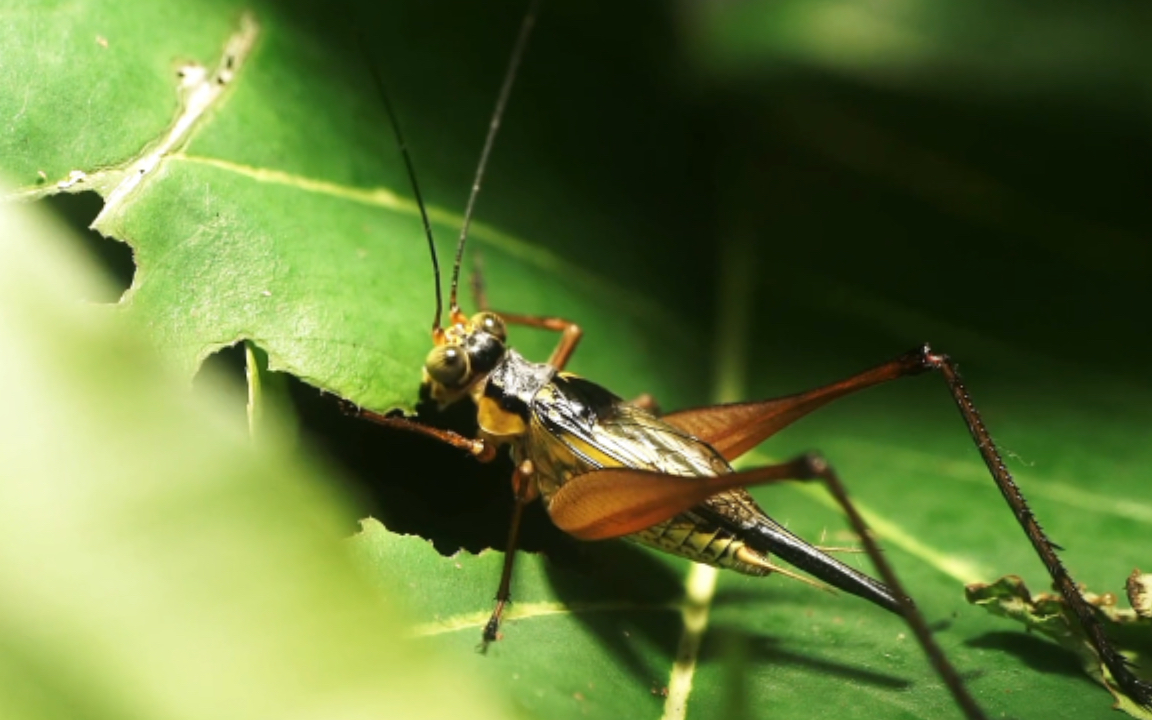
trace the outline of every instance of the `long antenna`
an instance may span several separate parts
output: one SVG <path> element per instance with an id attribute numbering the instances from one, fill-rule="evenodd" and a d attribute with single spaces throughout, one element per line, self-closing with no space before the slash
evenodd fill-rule
<path id="1" fill-rule="evenodd" d="M 538 12 L 539 0 L 532 0 L 522 22 L 519 33 L 505 76 L 489 126 L 489 130 L 481 155 L 465 211 L 461 232 L 456 251 L 450 298 L 450 312 L 455 315 L 458 311 L 457 292 L 460 272 L 464 250 L 476 199 L 480 190 L 487 163 L 523 56 Z M 436 316 L 439 318 L 439 307 Z"/>
<path id="2" fill-rule="evenodd" d="M 440 269 L 429 217 L 418 183 L 413 163 L 396 116 L 382 78 L 369 52 L 362 33 L 357 32 L 357 37 L 363 53 L 368 60 L 368 64 L 378 91 L 382 100 L 397 143 L 402 154 L 406 169 L 421 216 L 430 252 L 433 270 L 436 301 L 436 310 L 432 327 L 434 334 L 441 332 L 442 299 Z M 453 291 L 453 306 L 455 306 L 455 291 Z"/>

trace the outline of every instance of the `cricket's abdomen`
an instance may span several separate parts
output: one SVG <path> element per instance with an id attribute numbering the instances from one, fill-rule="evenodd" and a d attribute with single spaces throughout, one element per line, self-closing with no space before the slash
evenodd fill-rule
<path id="1" fill-rule="evenodd" d="M 629 536 L 625 539 L 701 563 L 733 570 L 747 575 L 762 576 L 772 572 L 767 559 L 759 553 L 746 545 L 745 541 L 734 533 L 722 528 L 705 528 L 689 515 L 679 515 L 670 520 Z"/>
<path id="2" fill-rule="evenodd" d="M 517 460 L 532 459 L 537 485 L 546 508 L 555 492 L 572 478 L 594 470 L 612 467 L 627 467 L 687 476 L 712 476 L 733 471 L 729 465 L 714 449 L 640 409 L 627 404 L 596 385 L 571 376 L 559 376 L 535 395 L 528 432 L 522 441 L 514 446 Z M 715 495 L 700 506 L 625 538 L 631 541 L 698 562 L 757 576 L 767 575 L 772 568 L 764 554 L 747 545 L 744 529 L 772 523 L 747 492 L 741 489 Z"/>

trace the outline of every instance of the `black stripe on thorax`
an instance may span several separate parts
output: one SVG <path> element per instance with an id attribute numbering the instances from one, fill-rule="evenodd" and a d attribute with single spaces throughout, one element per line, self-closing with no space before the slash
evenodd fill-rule
<path id="1" fill-rule="evenodd" d="M 526 424 L 530 419 L 530 410 L 528 404 L 520 398 L 506 392 L 502 386 L 491 380 L 484 385 L 484 396 L 495 401 L 502 410 L 518 415 Z"/>

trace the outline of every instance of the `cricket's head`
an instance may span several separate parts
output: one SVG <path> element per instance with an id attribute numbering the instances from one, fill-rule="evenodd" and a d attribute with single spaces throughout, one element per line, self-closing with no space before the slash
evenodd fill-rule
<path id="1" fill-rule="evenodd" d="M 442 407 L 453 403 L 466 395 L 492 371 L 506 357 L 506 323 L 493 312 L 481 312 L 469 318 L 456 309 L 451 312 L 451 324 L 446 328 L 435 328 L 432 333 L 435 346 L 427 356 L 424 367 L 424 382 L 429 386 L 431 397 Z"/>

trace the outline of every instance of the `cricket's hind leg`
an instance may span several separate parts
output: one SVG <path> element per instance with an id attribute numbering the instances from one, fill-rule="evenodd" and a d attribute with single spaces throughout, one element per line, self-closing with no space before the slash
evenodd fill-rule
<path id="1" fill-rule="evenodd" d="M 1152 709 L 1152 684 L 1139 679 L 1109 639 L 1097 615 L 1058 556 L 1057 547 L 1045 534 L 1015 482 L 960 377 L 955 364 L 947 355 L 935 352 L 926 344 L 866 371 L 816 389 L 780 398 L 691 409 L 670 414 L 661 419 L 707 442 L 727 460 L 731 461 L 797 420 L 833 401 L 869 387 L 898 379 L 936 371 L 943 377 L 976 447 L 1012 512 L 1099 656 L 1123 691 L 1141 706 Z"/>
<path id="2" fill-rule="evenodd" d="M 571 479 L 554 494 L 548 509 L 556 526 L 579 539 L 594 540 L 631 535 L 687 511 L 699 512 L 699 505 L 717 494 L 752 485 L 772 484 L 794 480 L 821 480 L 844 511 L 885 585 L 845 566 L 779 527 L 760 522 L 755 530 L 764 535 L 764 547 L 791 564 L 840 589 L 866 599 L 904 617 L 933 666 L 969 719 L 985 717 L 931 634 L 925 619 L 909 598 L 831 466 L 818 454 L 805 454 L 788 462 L 713 476 L 685 476 L 625 468 L 610 468 L 593 471 Z"/>

